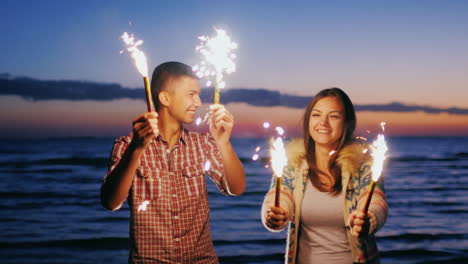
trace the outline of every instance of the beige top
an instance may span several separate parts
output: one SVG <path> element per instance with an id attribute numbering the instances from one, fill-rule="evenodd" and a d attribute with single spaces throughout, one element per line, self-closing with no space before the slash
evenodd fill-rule
<path id="1" fill-rule="evenodd" d="M 337 264 L 352 263 L 352 256 L 343 219 L 343 209 L 344 193 L 342 192 L 337 196 L 333 196 L 329 193 L 325 192 L 321 192 L 312 185 L 310 180 L 307 180 L 306 188 L 302 202 L 300 224 L 297 263 L 301 264 L 318 263 Z"/>

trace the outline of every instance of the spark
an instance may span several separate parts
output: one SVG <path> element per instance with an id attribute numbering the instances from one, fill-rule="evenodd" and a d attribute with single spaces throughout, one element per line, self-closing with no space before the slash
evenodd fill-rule
<path id="1" fill-rule="evenodd" d="M 368 152 L 368 149 L 367 148 L 363 150 L 362 153 L 364 153 L 364 154 Z"/>
<path id="2" fill-rule="evenodd" d="M 385 128 L 386 122 L 382 121 L 380 124 L 381 127 L 383 132 L 385 132 Z"/>
<path id="3" fill-rule="evenodd" d="M 215 82 L 218 88 L 223 88 L 227 85 L 223 80 L 224 74 L 230 74 L 236 71 L 236 65 L 233 60 L 237 57 L 233 52 L 238 48 L 237 43 L 233 42 L 225 30 L 215 28 L 216 36 L 212 37 L 202 36 L 198 37 L 200 44 L 196 47 L 196 51 L 200 53 L 203 58 L 201 62 L 192 67 L 198 77 L 201 78 L 213 76 L 216 76 Z"/>
<path id="4" fill-rule="evenodd" d="M 149 202 L 150 201 L 146 200 L 144 201 L 140 204 L 138 208 L 138 212 L 142 211 L 146 211 L 147 207 L 148 204 L 149 206 Z"/>
<path id="5" fill-rule="evenodd" d="M 281 177 L 282 176 L 282 172 L 284 168 L 287 164 L 287 158 L 282 138 L 277 136 L 276 140 L 274 140 L 270 150 L 271 154 L 271 165 L 274 173 L 277 177 Z"/>
<path id="6" fill-rule="evenodd" d="M 203 118 L 203 119 L 200 117 L 197 118 L 195 122 L 195 123 L 197 126 L 207 121 L 211 116 L 211 112 L 207 112 Z"/>
<path id="7" fill-rule="evenodd" d="M 275 130 L 276 130 L 278 134 L 282 136 L 284 133 L 284 129 L 281 127 L 276 127 Z"/>
<path id="8" fill-rule="evenodd" d="M 259 146 L 257 146 L 255 150 L 255 152 L 257 152 L 262 148 Z"/>
<path id="9" fill-rule="evenodd" d="M 259 156 L 256 152 L 252 157 L 252 160 L 256 161 L 257 159 L 258 161 Z"/>
<path id="10" fill-rule="evenodd" d="M 383 165 L 384 161 L 386 158 L 385 154 L 388 149 L 387 145 L 386 144 L 385 138 L 383 134 L 379 134 L 376 140 L 373 142 L 372 147 L 372 152 L 371 154 L 374 160 L 373 163 L 371 170 L 372 168 L 372 177 L 374 181 L 377 181 L 379 178 L 383 169 Z"/>
<path id="11" fill-rule="evenodd" d="M 270 123 L 268 122 L 264 122 L 263 125 L 264 128 L 269 128 L 270 127 Z"/>
<path id="12" fill-rule="evenodd" d="M 121 37 L 127 48 L 127 50 L 130 54 L 133 59 L 134 59 L 136 67 L 140 74 L 144 77 L 148 77 L 148 69 L 146 57 L 145 54 L 138 48 L 143 44 L 143 40 L 135 40 L 135 38 L 132 33 L 130 36 L 127 32 L 124 32 Z"/>
<path id="13" fill-rule="evenodd" d="M 211 164 L 209 160 L 207 160 L 204 165 L 204 170 L 205 172 L 209 170 L 211 166 Z"/>
<path id="14" fill-rule="evenodd" d="M 336 150 L 333 150 L 329 152 L 329 156 L 331 156 L 335 154 L 336 152 Z"/>

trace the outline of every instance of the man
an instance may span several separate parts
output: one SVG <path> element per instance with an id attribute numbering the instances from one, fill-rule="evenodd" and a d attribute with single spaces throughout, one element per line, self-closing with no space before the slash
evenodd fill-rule
<path id="1" fill-rule="evenodd" d="M 133 133 L 128 136 L 117 139 L 113 147 L 110 167 L 101 188 L 101 200 L 104 207 L 110 210 L 118 210 L 127 197 L 131 213 L 130 232 L 131 245 L 129 263 L 218 263 L 211 239 L 209 223 L 209 211 L 205 177 L 206 172 L 224 194 L 241 195 L 245 188 L 245 174 L 244 169 L 230 142 L 230 137 L 234 122 L 233 117 L 222 105 L 212 105 L 209 126 L 210 133 L 202 133 L 192 132 L 184 128 L 182 124 L 189 124 L 193 122 L 196 109 L 201 106 L 199 82 L 189 66 L 178 62 L 168 62 L 160 65 L 154 70 L 152 78 L 152 94 L 157 112 L 144 113 L 133 120 Z"/>

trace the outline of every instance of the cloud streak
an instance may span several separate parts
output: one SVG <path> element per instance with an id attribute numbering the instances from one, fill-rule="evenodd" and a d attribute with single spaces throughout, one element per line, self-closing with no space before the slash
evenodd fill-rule
<path id="1" fill-rule="evenodd" d="M 25 77 L 13 78 L 8 74 L 0 74 L 0 96 L 5 96 L 10 95 L 19 96 L 27 100 L 35 101 L 50 100 L 61 100 L 78 101 L 83 100 L 106 101 L 121 99 L 137 99 L 144 100 L 145 96 L 142 89 L 131 89 L 123 87 L 118 84 L 107 84 L 92 82 L 64 80 L 60 81 L 38 80 Z M 284 94 L 274 91 L 263 89 L 253 89 L 231 88 L 222 91 L 221 98 L 222 103 L 226 104 L 231 103 L 244 103 L 256 106 L 270 107 L 279 106 L 294 108 L 304 108 L 312 97 L 310 96 L 299 96 Z M 429 106 L 411 105 L 395 102 L 387 104 L 377 104 L 355 105 L 357 111 L 386 112 L 417 112 L 419 111 L 432 114 L 445 113 L 459 115 L 468 115 L 468 109 L 464 108 L 438 108 Z M 202 101 L 208 102 L 213 100 L 213 88 L 204 88 L 201 93 Z"/>

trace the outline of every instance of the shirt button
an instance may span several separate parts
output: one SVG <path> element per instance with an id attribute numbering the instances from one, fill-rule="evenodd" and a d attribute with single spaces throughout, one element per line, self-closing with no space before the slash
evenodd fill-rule
<path id="1" fill-rule="evenodd" d="M 166 153 L 170 154 L 168 153 L 172 152 L 168 149 L 167 151 L 166 149 Z"/>
<path id="2" fill-rule="evenodd" d="M 178 196 L 176 194 L 172 194 L 172 197 L 175 198 Z"/>
<path id="3" fill-rule="evenodd" d="M 179 216 L 174 216 L 174 219 L 179 219 Z"/>
<path id="4" fill-rule="evenodd" d="M 180 241 L 180 238 L 175 238 L 175 241 L 178 241 L 176 242 Z"/>

